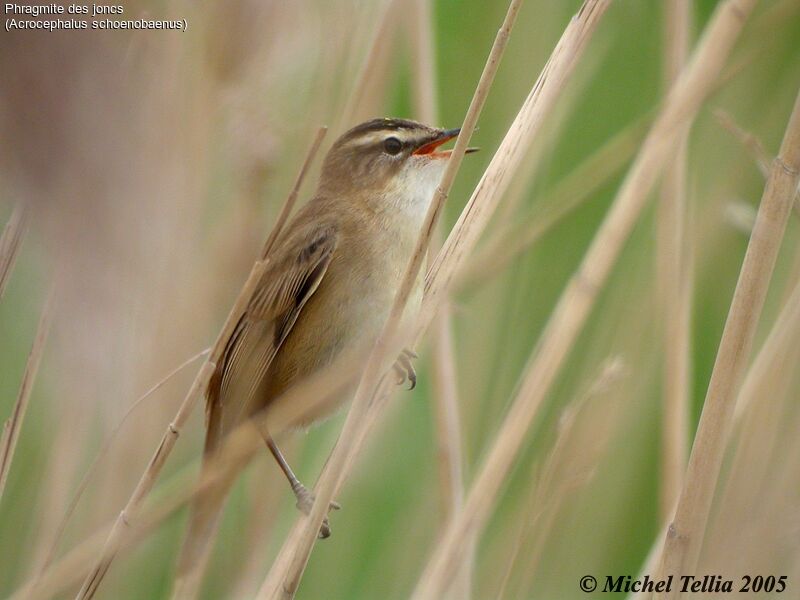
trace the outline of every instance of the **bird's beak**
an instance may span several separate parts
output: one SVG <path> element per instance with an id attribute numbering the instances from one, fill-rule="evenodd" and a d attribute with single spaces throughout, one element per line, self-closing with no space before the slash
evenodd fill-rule
<path id="1" fill-rule="evenodd" d="M 437 133 L 434 137 L 421 145 L 413 151 L 412 155 L 425 155 L 431 158 L 448 158 L 452 153 L 452 149 L 437 151 L 440 146 L 457 137 L 460 131 L 460 127 L 455 129 L 442 130 Z M 476 152 L 479 149 L 471 147 L 466 149 L 466 153 Z"/>

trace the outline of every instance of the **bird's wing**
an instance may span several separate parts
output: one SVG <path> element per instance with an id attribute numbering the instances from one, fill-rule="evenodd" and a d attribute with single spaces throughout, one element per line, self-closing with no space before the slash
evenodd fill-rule
<path id="1" fill-rule="evenodd" d="M 301 236 L 290 236 L 270 257 L 271 263 L 265 272 L 248 307 L 229 340 L 218 371 L 209 393 L 207 410 L 208 428 L 207 446 L 212 445 L 235 427 L 246 414 L 276 354 L 301 312 L 304 305 L 317 289 L 331 261 L 338 239 L 336 228 L 332 226 L 320 226 L 309 236 L 306 229 Z"/>

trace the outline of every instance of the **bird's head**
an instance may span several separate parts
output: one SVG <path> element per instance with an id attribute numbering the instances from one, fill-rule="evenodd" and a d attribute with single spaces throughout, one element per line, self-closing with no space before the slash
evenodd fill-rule
<path id="1" fill-rule="evenodd" d="M 369 197 L 388 202 L 398 202 L 416 207 L 421 203 L 426 207 L 440 179 L 452 150 L 443 150 L 439 147 L 456 137 L 460 130 L 435 128 L 410 120 L 382 118 L 371 120 L 354 127 L 336 140 L 325 158 L 319 189 L 338 196 L 356 195 Z"/>

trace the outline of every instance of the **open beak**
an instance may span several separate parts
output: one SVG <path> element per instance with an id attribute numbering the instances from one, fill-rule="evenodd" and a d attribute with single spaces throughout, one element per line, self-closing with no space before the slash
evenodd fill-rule
<path id="1" fill-rule="evenodd" d="M 448 158 L 452 153 L 452 149 L 444 150 L 437 150 L 440 146 L 457 137 L 460 131 L 460 127 L 455 129 L 443 130 L 437 134 L 435 138 L 425 143 L 413 151 L 412 155 L 426 155 L 432 158 Z M 466 153 L 476 152 L 478 148 L 471 147 L 466 149 Z"/>

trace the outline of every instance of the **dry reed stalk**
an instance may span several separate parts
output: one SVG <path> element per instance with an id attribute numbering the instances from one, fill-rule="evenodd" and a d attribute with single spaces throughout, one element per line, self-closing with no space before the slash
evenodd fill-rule
<path id="1" fill-rule="evenodd" d="M 714 115 L 720 125 L 737 139 L 748 152 L 764 178 L 769 176 L 772 161 L 771 157 L 758 137 L 738 125 L 729 113 L 721 109 L 714 110 Z M 794 208 L 800 215 L 800 189 L 795 196 Z"/>
<path id="2" fill-rule="evenodd" d="M 346 101 L 339 118 L 334 128 L 334 132 L 340 132 L 355 120 L 359 112 L 358 107 L 362 102 L 369 82 L 376 78 L 376 74 L 379 70 L 379 60 L 387 51 L 388 46 L 393 42 L 395 29 L 392 17 L 398 6 L 397 0 L 385 0 L 377 25 L 349 96 Z"/>
<path id="3" fill-rule="evenodd" d="M 10 417 L 5 421 L 0 439 L 0 500 L 2 498 L 21 429 L 25 416 L 48 336 L 52 319 L 54 290 L 52 287 L 43 306 L 34 339 L 27 360 L 20 385 L 17 398 Z M 14 263 L 12 255 L 8 264 Z M 22 231 L 22 226 L 17 230 Z"/>
<path id="4" fill-rule="evenodd" d="M 286 223 L 296 203 L 302 184 L 306 177 L 316 155 L 327 132 L 327 127 L 323 126 L 318 129 L 291 190 L 283 205 L 270 234 L 264 244 L 261 254 L 261 260 L 266 260 L 274 245 L 279 235 Z"/>
<path id="5" fill-rule="evenodd" d="M 182 428 L 191 413 L 198 398 L 202 396 L 216 368 L 216 364 L 207 359 L 203 364 L 174 418 L 169 424 L 160 443 L 127 503 L 113 524 L 99 558 L 94 567 L 85 580 L 76 598 L 85 599 L 93 597 L 109 568 L 121 545 L 126 531 L 137 516 L 145 499 L 152 489 L 168 456 L 175 444 Z M 239 316 L 245 307 L 245 303 L 241 303 Z M 252 282 L 250 294 L 255 287 L 256 280 Z M 261 269 L 255 268 L 252 273 L 258 273 Z M 257 265 L 263 267 L 264 262 Z"/>
<path id="6" fill-rule="evenodd" d="M 414 58 L 414 81 L 413 90 L 415 111 L 422 122 L 433 125 L 437 125 L 439 113 L 436 89 L 435 51 L 433 22 L 434 18 L 431 0 L 415 0 L 413 9 L 408 25 L 409 37 L 411 41 L 411 48 Z"/>
<path id="7" fill-rule="evenodd" d="M 786 353 L 797 339 L 800 331 L 800 282 L 794 288 L 771 328 L 769 333 L 745 377 L 736 404 L 734 416 L 734 421 L 738 423 L 747 411 L 749 406 L 759 398 L 757 391 L 770 369 L 780 355 Z"/>
<path id="8" fill-rule="evenodd" d="M 688 212 L 686 195 L 688 127 L 684 125 L 678 150 L 665 170 L 658 207 L 657 242 L 657 276 L 659 280 L 659 304 L 663 325 L 662 415 L 660 513 L 663 522 L 670 518 L 682 485 L 683 475 L 688 455 L 689 432 L 690 340 L 691 296 L 690 269 L 690 241 L 685 234 Z M 664 54 L 665 89 L 674 84 L 686 62 L 690 46 L 691 14 L 692 7 L 688 0 L 671 0 L 665 3 Z"/>
<path id="9" fill-rule="evenodd" d="M 462 435 L 451 313 L 446 307 L 442 312 L 433 332 L 432 349 L 432 376 L 434 419 L 436 429 L 437 459 L 440 489 L 440 512 L 443 523 L 462 506 L 464 496 Z M 438 104 L 437 100 L 434 49 L 433 9 L 431 0 L 416 0 L 409 22 L 409 31 L 414 59 L 414 101 L 417 114 L 423 123 L 438 124 Z M 465 566 L 459 574 L 453 588 L 453 599 L 468 600 L 472 597 L 472 561 L 465 561 Z M 433 257 L 441 247 L 442 227 L 440 223 L 431 242 L 429 254 Z"/>
<path id="10" fill-rule="evenodd" d="M 248 478 L 246 489 L 247 506 L 245 511 L 250 517 L 247 523 L 247 530 L 242 537 L 242 547 L 246 549 L 244 558 L 231 575 L 227 593 L 231 598 L 250 598 L 255 595 L 263 577 L 264 557 L 269 556 L 275 530 L 280 514 L 280 508 L 285 498 L 285 487 L 275 484 L 275 477 L 263 477 L 263 467 L 259 464 Z M 282 443 L 281 448 L 285 455 L 291 455 L 298 446 L 298 439 L 292 438 Z M 268 463 L 270 457 L 263 455 L 263 462 Z M 258 456 L 254 462 L 258 462 Z"/>
<path id="11" fill-rule="evenodd" d="M 449 306 L 444 306 L 434 326 L 432 345 L 432 383 L 434 391 L 434 400 L 438 469 L 441 499 L 441 523 L 445 523 L 462 508 L 464 500 L 463 452 L 462 423 L 459 406 L 458 379 L 456 366 L 451 313 Z M 472 539 L 465 542 L 470 548 L 468 555 L 455 579 L 452 589 L 452 599 L 457 600 L 469 600 L 472 596 L 472 585 L 476 540 Z"/>
<path id="12" fill-rule="evenodd" d="M 660 557 L 660 541 L 668 530 L 668 523 L 665 521 L 649 550 L 642 567 L 636 579 L 640 579 L 647 575 L 654 579 L 659 565 L 658 564 Z M 651 593 L 647 591 L 641 590 L 638 592 L 630 592 L 625 600 L 646 600 L 651 597 Z"/>
<path id="13" fill-rule="evenodd" d="M 510 129 L 461 215 L 446 244 L 428 274 L 425 296 L 416 332 L 417 340 L 427 327 L 455 273 L 463 264 L 463 259 L 474 246 L 491 218 L 499 200 L 507 189 L 510 182 L 510 174 L 516 174 L 522 159 L 562 91 L 599 19 L 607 6 L 608 2 L 586 2 L 570 23 L 552 53 Z M 462 557 L 458 569 L 471 560 L 477 540 L 478 529 L 466 533 L 460 540 Z M 438 595 L 453 587 L 449 585 L 436 591 Z"/>
<path id="14" fill-rule="evenodd" d="M 546 233 L 590 199 L 594 193 L 611 179 L 635 154 L 641 143 L 651 119 L 647 117 L 636 121 L 615 135 L 572 170 L 549 191 L 544 194 L 544 206 L 536 209 L 535 214 L 527 215 L 517 219 L 521 224 L 511 223 L 498 229 L 476 252 L 457 274 L 455 285 L 457 290 L 471 288 L 504 271 L 510 262 L 529 248 Z"/>
<path id="15" fill-rule="evenodd" d="M 597 463 L 611 435 L 594 435 L 590 442 L 591 447 L 588 452 L 584 441 L 579 441 L 581 455 L 580 460 L 586 464 L 577 469 L 568 463 L 569 457 L 567 451 L 570 445 L 576 443 L 575 432 L 579 418 L 584 419 L 583 415 L 588 405 L 609 394 L 627 374 L 627 368 L 621 356 L 613 356 L 603 361 L 598 373 L 580 390 L 575 399 L 567 404 L 558 418 L 556 438 L 542 464 L 541 473 L 531 486 L 526 517 L 520 521 L 519 541 L 511 556 L 508 573 L 500 591 L 496 594 L 496 598 L 521 597 L 529 592 L 531 583 L 536 574 L 546 541 L 561 507 L 577 489 L 588 482 L 589 478 L 575 476 Z M 517 593 L 507 596 L 504 592 L 511 578 L 511 572 L 521 553 L 523 540 L 534 535 L 533 548 L 526 547 L 524 557 L 524 572 L 521 583 L 516 588 Z"/>
<path id="16" fill-rule="evenodd" d="M 96 560 L 97 554 L 103 550 L 108 536 L 114 526 L 112 522 L 100 528 L 49 565 L 41 574 L 22 585 L 9 596 L 9 600 L 44 600 L 63 593 L 72 586 L 77 585 L 85 575 Z M 198 486 L 196 474 L 198 464 L 191 464 L 172 477 L 163 487 L 168 490 L 177 489 L 177 493 L 168 493 L 160 494 L 164 499 L 142 511 L 136 521 L 131 523 L 127 535 L 122 538 L 118 551 L 124 550 L 142 540 L 172 514 L 190 501 L 196 493 L 202 493 L 209 488 L 207 483 L 205 487 Z M 224 474 L 221 469 L 216 476 Z"/>
<path id="17" fill-rule="evenodd" d="M 536 83 L 498 153 L 502 160 L 493 160 L 489 170 L 490 176 L 484 175 L 484 180 L 493 181 L 490 185 L 479 185 L 480 194 L 476 192 L 465 210 L 474 207 L 476 200 L 496 205 L 496 200 L 508 184 L 507 178 L 501 176 L 505 169 L 513 170 L 513 166 L 519 163 L 544 118 L 561 91 L 595 25 L 608 3 L 604 1 L 589 0 L 568 28 Z M 300 537 L 304 534 L 301 521 L 290 533 L 262 587 L 259 598 L 292 597 L 298 583 L 297 576 L 285 583 L 279 573 L 293 572 L 291 549 L 301 544 Z M 363 426 L 355 431 L 341 434 L 340 443 L 345 439 L 352 450 L 344 460 L 341 477 L 333 484 L 336 489 L 352 465 L 356 453 L 363 443 L 370 425 L 375 421 L 389 394 L 386 381 L 372 394 Z M 464 224 L 463 214 L 453 243 L 456 251 L 467 241 L 474 243 L 491 215 L 491 210 L 478 212 L 487 218 L 478 225 L 467 218 L 468 236 L 459 235 Z M 461 265 L 456 261 L 447 269 L 439 269 L 436 274 L 428 273 L 427 288 L 441 290 L 444 278 L 452 279 L 454 269 Z M 325 507 L 331 496 L 323 496 L 320 491 L 336 451 L 335 447 L 316 489 L 318 507 Z M 316 525 L 307 525 L 306 534 L 312 538 L 309 543 L 313 546 L 318 520 Z M 419 323 L 414 339 L 418 341 L 430 321 Z M 427 297 L 423 302 L 423 311 L 427 300 L 431 318 L 436 309 Z M 321 508 L 319 514 L 312 516 L 320 520 L 323 513 Z M 491 56 L 486 68 L 493 62 Z"/>
<path id="18" fill-rule="evenodd" d="M 800 284 L 796 284 L 771 328 L 767 337 L 748 371 L 740 390 L 733 418 L 733 428 L 742 424 L 753 401 L 758 397 L 757 393 L 768 378 L 769 373 L 780 357 L 788 352 L 800 332 Z M 668 532 L 668 522 L 664 526 L 652 545 L 638 579 L 647 574 L 653 577 L 658 566 L 662 542 Z M 735 473 L 738 469 L 737 465 L 750 453 L 744 450 L 746 444 L 739 442 L 731 462 L 731 472 Z M 641 591 L 628 596 L 628 600 L 643 600 L 651 595 Z M 728 497 L 727 490 L 720 492 L 720 498 Z M 748 435 L 751 430 L 747 429 L 744 433 Z"/>
<path id="19" fill-rule="evenodd" d="M 77 598 L 83 600 L 93 597 L 98 587 L 114 558 L 126 530 L 141 508 L 143 501 L 151 490 L 168 456 L 175 444 L 182 428 L 200 397 L 204 396 L 211 378 L 221 357 L 229 338 L 251 299 L 254 292 L 264 273 L 269 260 L 268 258 L 256 261 L 207 357 L 173 419 L 169 424 L 162 437 L 161 441 L 128 501 L 115 522 L 109 534 L 102 552 L 94 568 L 86 578 Z M 301 170 L 301 175 L 307 171 L 306 166 L 313 158 L 319 147 L 325 129 L 323 127 L 313 141 Z M 266 241 L 262 253 L 267 256 L 280 232 L 280 228 L 276 225 Z M 293 188 L 286 200 L 286 204 L 292 201 Z M 297 189 L 303 180 L 298 180 L 295 185 Z M 280 215 L 289 212 L 284 207 Z"/>
<path id="20" fill-rule="evenodd" d="M 436 300 L 448 286 L 455 273 L 464 267 L 464 258 L 472 249 L 491 219 L 499 200 L 508 188 L 511 173 L 515 174 L 529 152 L 534 139 L 539 140 L 538 133 L 563 90 L 583 46 L 592 31 L 594 23 L 602 11 L 598 11 L 595 3 L 587 3 L 580 11 L 559 41 L 486 172 L 450 236 L 449 245 L 439 256 L 428 274 L 427 288 L 416 337 L 420 337 L 435 313 L 437 304 Z M 442 270 L 440 262 L 443 253 L 450 254 L 447 268 Z"/>
<path id="21" fill-rule="evenodd" d="M 165 495 L 167 499 L 150 508 L 146 508 L 141 512 L 141 522 L 154 523 L 157 515 L 167 516 L 191 500 L 198 494 L 206 493 L 223 477 L 227 477 L 231 469 L 238 468 L 264 444 L 259 436 L 253 436 L 253 423 L 258 428 L 266 428 L 277 436 L 303 418 L 307 410 L 314 415 L 321 405 L 337 398 L 354 382 L 364 365 L 352 354 L 346 354 L 328 367 L 289 390 L 276 406 L 237 427 L 223 442 L 218 457 L 208 465 L 198 483 L 196 476 L 197 464 L 190 464 L 172 477 L 163 487 L 172 491 Z M 34 587 L 50 590 L 44 597 L 61 592 L 87 573 L 101 548 L 97 543 L 97 533 L 93 535 L 68 551 L 65 556 L 52 564 L 34 581 L 26 583 L 14 594 L 14 598 L 25 597 L 28 590 Z M 104 540 L 113 524 L 100 530 Z M 129 531 L 134 532 L 140 520 L 131 522 Z M 121 542 L 124 547 L 129 541 L 128 536 L 123 536 Z"/>
<path id="22" fill-rule="evenodd" d="M 556 144 L 562 134 L 565 125 L 589 82 L 594 81 L 600 66 L 606 58 L 609 43 L 598 43 L 591 55 L 584 56 L 580 71 L 574 75 L 569 88 L 560 95 L 558 104 L 554 107 L 542 129 L 537 133 L 536 140 L 515 171 L 513 180 L 504 196 L 503 203 L 498 207 L 493 219 L 497 229 L 514 227 L 519 224 L 520 218 L 519 214 L 531 200 L 531 192 L 535 189 L 533 185 L 542 168 L 547 166 L 552 159 L 551 150 Z"/>
<path id="23" fill-rule="evenodd" d="M 6 286 L 17 257 L 28 219 L 27 214 L 27 209 L 22 203 L 18 203 L 14 208 L 10 218 L 3 230 L 2 236 L 0 236 L 0 299 L 3 297 Z"/>
<path id="24" fill-rule="evenodd" d="M 525 540 L 533 534 L 533 530 L 537 528 L 545 529 L 545 536 L 552 520 L 551 518 L 542 528 L 540 522 L 544 516 L 549 516 L 553 512 L 537 506 L 536 502 L 541 490 L 540 482 L 543 478 L 539 471 L 546 469 L 547 465 L 556 449 L 560 439 L 559 434 L 542 467 L 536 462 L 530 472 L 529 479 L 532 483 L 526 492 L 526 496 L 520 507 L 516 512 L 516 516 L 513 520 L 512 525 L 517 532 L 512 549 L 505 561 L 505 569 L 493 597 L 500 598 L 509 598 L 508 588 L 521 554 Z M 561 497 L 555 500 L 560 501 Z"/>
<path id="25" fill-rule="evenodd" d="M 61 557 L 52 561 L 43 571 L 19 587 L 8 599 L 13 600 L 29 600 L 49 598 L 64 592 L 70 587 L 79 583 L 96 561 L 97 554 L 103 550 L 108 536 L 115 523 L 108 523 L 71 548 Z M 128 547 L 140 541 L 167 518 L 194 498 L 196 494 L 203 493 L 224 474 L 224 468 L 230 466 L 228 462 L 214 471 L 214 477 L 198 485 L 196 474 L 198 465 L 194 462 L 181 469 L 152 494 L 167 498 L 141 510 L 135 522 L 130 523 L 126 534 L 120 541 L 118 551 Z M 161 488 L 178 491 L 169 494 L 161 493 Z"/>
<path id="26" fill-rule="evenodd" d="M 367 415 L 373 395 L 379 387 L 384 359 L 396 348 L 398 324 L 425 256 L 432 235 L 467 148 L 468 143 L 490 88 L 509 37 L 511 28 L 521 5 L 521 0 L 512 0 L 491 50 L 444 173 L 430 204 L 415 247 L 385 325 L 369 357 L 341 434 L 315 487 L 315 501 L 307 518 L 301 518 L 289 534 L 259 592 L 258 598 L 291 598 L 295 594 L 317 536 L 321 522 L 326 514 L 334 493 L 357 450 L 358 440 L 364 436 L 368 422 Z"/>
<path id="27" fill-rule="evenodd" d="M 435 325 L 432 344 L 433 363 L 432 376 L 432 385 L 434 390 L 435 418 L 437 433 L 437 455 L 442 507 L 441 513 L 444 518 L 460 508 L 464 495 L 462 470 L 463 464 L 463 456 L 461 440 L 461 421 L 459 413 L 456 364 L 449 309 L 445 307 Z"/>
<path id="28" fill-rule="evenodd" d="M 537 242 L 542 236 L 590 199 L 592 194 L 605 184 L 634 156 L 652 121 L 652 117 L 648 115 L 635 121 L 616 134 L 575 168 L 544 195 L 544 206 L 531 213 L 501 227 L 477 250 L 469 262 L 457 274 L 455 285 L 456 291 L 471 288 L 504 271 L 508 264 Z M 712 95 L 722 88 L 752 62 L 753 56 L 726 68 L 716 81 Z M 753 26 L 753 30 L 763 30 L 767 21 L 771 23 L 776 19 L 770 11 L 760 16 Z M 788 3 L 783 3 L 783 9 L 789 8 Z"/>
<path id="29" fill-rule="evenodd" d="M 750 155 L 761 173 L 765 178 L 769 176 L 772 160 L 761 142 L 756 136 L 740 127 L 728 112 L 722 109 L 716 109 L 713 114 L 719 124 L 727 131 L 732 134 L 735 139 L 740 142 Z"/>
<path id="30" fill-rule="evenodd" d="M 132 403 L 115 427 L 109 434 L 84 474 L 54 534 L 52 543 L 38 572 L 40 574 L 53 560 L 60 540 L 72 515 L 77 507 L 84 492 L 103 457 L 107 454 L 116 438 L 128 419 L 139 406 L 180 372 L 198 359 L 207 355 L 211 349 L 207 348 L 191 357 L 176 367 Z"/>
<path id="31" fill-rule="evenodd" d="M 450 315 L 444 312 L 433 335 L 432 350 L 432 368 L 437 436 L 439 471 L 439 480 L 441 485 L 442 513 L 445 517 L 463 500 L 463 485 L 461 472 L 463 464 L 456 369 Z M 410 30 L 415 61 L 415 77 L 414 94 L 416 111 L 422 121 L 428 123 L 437 123 L 438 115 L 435 88 L 435 78 L 432 8 L 430 0 L 416 0 Z M 441 246 L 441 226 L 431 242 L 431 253 L 435 253 Z"/>
<path id="32" fill-rule="evenodd" d="M 778 480 L 773 467 L 777 467 L 775 448 L 794 411 L 786 404 L 793 400 L 785 389 L 794 376 L 792 365 L 796 363 L 800 347 L 796 342 L 800 337 L 800 281 L 795 286 L 771 327 L 768 335 L 747 372 L 737 399 L 731 431 L 736 431 L 728 445 L 727 476 L 720 483 L 720 488 L 714 497 L 719 498 L 720 506 L 708 528 L 707 539 L 704 547 L 716 548 L 718 552 L 736 551 L 734 539 L 744 532 L 737 530 L 733 535 L 725 524 L 750 520 L 755 503 L 764 508 L 762 492 Z M 744 492 L 743 487 L 753 492 Z"/>
<path id="33" fill-rule="evenodd" d="M 468 494 L 464 508 L 448 526 L 447 534 L 440 540 L 412 596 L 413 600 L 437 598 L 460 559 L 460 540 L 484 523 L 544 398 L 564 362 L 623 246 L 651 191 L 662 168 L 679 141 L 679 131 L 683 124 L 692 120 L 721 70 L 754 2 L 738 2 L 728 0 L 717 9 L 690 63 L 671 90 L 620 190 L 583 260 L 558 302 L 524 374 L 518 393 Z M 441 262 L 448 261 L 447 244 L 440 256 Z M 470 216 L 468 206 L 464 214 Z"/>
<path id="34" fill-rule="evenodd" d="M 562 91 L 595 27 L 608 5 L 607 0 L 594 0 L 585 2 L 566 28 L 549 59 L 468 202 L 427 276 L 425 293 L 416 330 L 415 339 L 424 332 L 438 309 L 439 304 L 450 288 L 455 275 L 464 266 L 465 258 L 473 249 L 493 214 L 502 195 L 509 186 L 511 178 L 559 95 Z"/>
<path id="35" fill-rule="evenodd" d="M 769 283 L 800 178 L 800 94 L 798 94 L 777 158 L 773 161 L 770 176 L 764 191 L 753 231 L 742 266 L 717 355 L 687 470 L 686 479 L 675 513 L 664 542 L 660 574 L 693 574 L 697 563 L 726 444 L 735 410 L 735 404 Z M 662 597 L 676 598 L 676 589 Z"/>
<path id="36" fill-rule="evenodd" d="M 109 525 L 97 531 L 70 550 L 62 557 L 55 561 L 39 575 L 23 584 L 8 596 L 8 600 L 45 600 L 65 591 L 70 587 L 79 583 L 89 567 L 88 567 L 102 549 L 106 538 L 111 529 Z"/>

